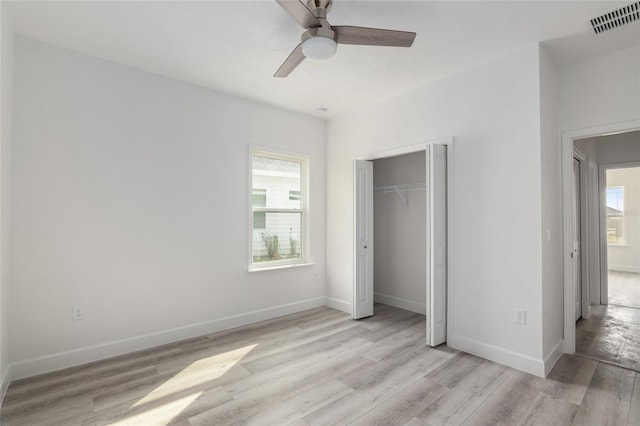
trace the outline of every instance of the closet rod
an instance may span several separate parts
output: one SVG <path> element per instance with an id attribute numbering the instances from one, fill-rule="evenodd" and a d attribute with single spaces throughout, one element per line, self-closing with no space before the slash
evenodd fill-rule
<path id="1" fill-rule="evenodd" d="M 426 183 L 411 183 L 413 184 L 392 185 L 375 187 L 373 192 L 395 192 L 404 191 L 417 190 L 426 189 Z"/>

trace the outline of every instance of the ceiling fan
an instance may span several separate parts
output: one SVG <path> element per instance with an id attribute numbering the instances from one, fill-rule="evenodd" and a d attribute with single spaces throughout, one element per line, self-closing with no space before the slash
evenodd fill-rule
<path id="1" fill-rule="evenodd" d="M 301 43 L 295 48 L 276 72 L 273 77 L 286 77 L 306 58 L 319 60 L 331 58 L 336 52 L 338 44 L 405 47 L 411 47 L 416 36 L 416 32 L 411 32 L 351 26 L 331 26 L 327 20 L 327 13 L 331 10 L 332 0 L 308 0 L 306 6 L 299 0 L 276 0 L 278 4 L 302 26 L 306 29 L 301 38 Z"/>

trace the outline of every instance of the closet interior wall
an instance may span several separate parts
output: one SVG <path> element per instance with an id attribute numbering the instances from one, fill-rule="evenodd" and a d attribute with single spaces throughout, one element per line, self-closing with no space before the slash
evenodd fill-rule
<path id="1" fill-rule="evenodd" d="M 426 309 L 426 191 L 425 187 L 426 167 L 426 151 L 421 151 L 403 155 L 375 160 L 373 162 L 374 192 L 374 301 L 399 307 L 408 310 L 424 314 Z"/>

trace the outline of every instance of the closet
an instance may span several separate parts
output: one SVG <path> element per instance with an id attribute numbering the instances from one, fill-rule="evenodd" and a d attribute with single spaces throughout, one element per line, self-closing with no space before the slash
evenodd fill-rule
<path id="1" fill-rule="evenodd" d="M 352 315 L 355 320 L 374 315 L 374 301 L 426 315 L 427 345 L 436 346 L 446 341 L 447 283 L 447 270 L 448 200 L 447 181 L 448 171 L 447 148 L 452 142 L 450 138 L 447 144 L 427 143 L 418 148 L 394 154 L 382 153 L 369 160 L 354 160 L 354 285 Z"/>
<path id="2" fill-rule="evenodd" d="M 374 254 L 374 301 L 394 306 L 426 315 L 426 231 L 426 156 L 424 150 L 413 153 L 373 160 L 373 204 L 375 249 Z"/>

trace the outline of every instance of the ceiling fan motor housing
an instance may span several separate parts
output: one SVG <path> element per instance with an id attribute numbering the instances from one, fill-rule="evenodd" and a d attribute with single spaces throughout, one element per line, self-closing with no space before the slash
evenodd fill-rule
<path id="1" fill-rule="evenodd" d="M 307 8 L 311 11 L 319 18 L 326 18 L 326 13 L 330 11 L 332 4 L 332 0 L 307 0 Z M 325 16 L 318 16 L 315 11 L 320 11 Z"/>

